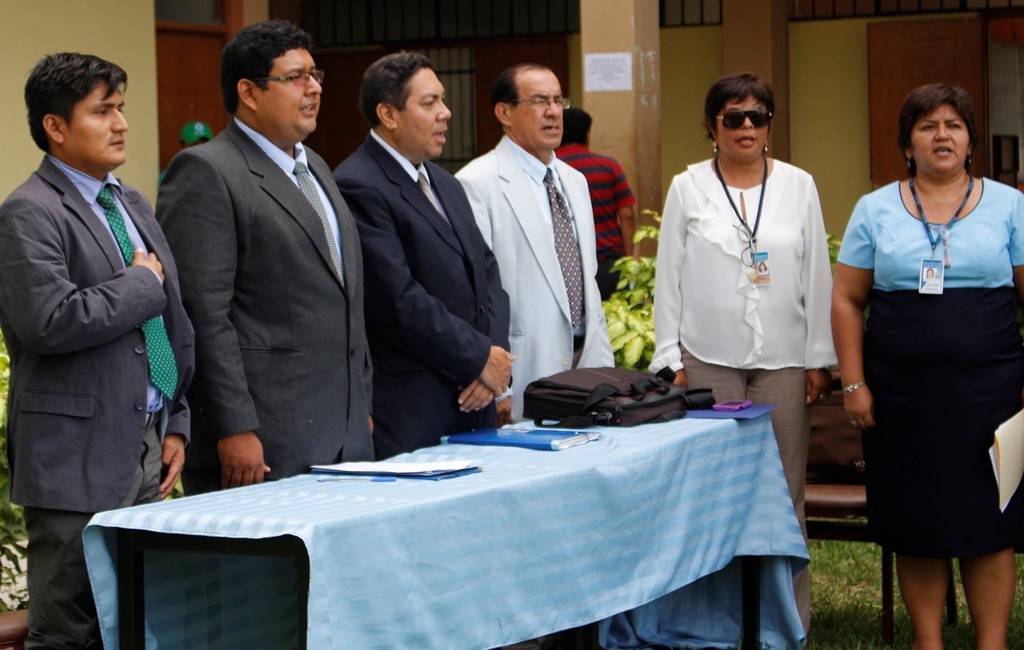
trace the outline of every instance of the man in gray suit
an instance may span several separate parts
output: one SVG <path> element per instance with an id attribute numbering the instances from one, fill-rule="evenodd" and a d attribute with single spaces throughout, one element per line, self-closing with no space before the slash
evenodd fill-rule
<path id="1" fill-rule="evenodd" d="M 111 172 L 124 162 L 126 121 L 122 113 L 126 73 L 116 65 L 93 56 L 67 53 L 47 56 L 34 67 L 25 88 L 31 136 L 47 154 L 36 172 L 0 205 L 0 325 L 12 359 L 8 413 L 8 456 L 12 473 L 11 499 L 23 505 L 28 533 L 29 634 L 24 648 L 73 649 L 102 647 L 82 546 L 82 531 L 95 512 L 160 500 L 173 489 L 183 465 L 190 416 L 183 394 L 193 373 L 193 332 L 181 303 L 174 260 L 145 196 L 114 178 Z"/>
<path id="2" fill-rule="evenodd" d="M 158 196 L 157 215 L 180 266 L 183 301 L 196 329 L 197 376 L 188 398 L 193 405 L 192 447 L 184 474 L 186 492 L 193 493 L 262 482 L 307 472 L 311 464 L 373 459 L 370 418 L 371 368 L 363 317 L 363 286 L 361 252 L 355 224 L 324 160 L 300 143 L 316 128 L 323 77 L 310 55 L 311 37 L 289 22 L 273 21 L 249 26 L 238 33 L 223 51 L 221 81 L 225 107 L 234 117 L 229 126 L 209 143 L 182 151 L 170 163 Z"/>

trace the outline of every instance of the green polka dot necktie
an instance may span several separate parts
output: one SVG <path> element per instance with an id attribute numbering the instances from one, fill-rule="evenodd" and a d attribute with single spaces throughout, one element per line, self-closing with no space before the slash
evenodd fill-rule
<path id="1" fill-rule="evenodd" d="M 169 398 L 173 397 L 178 382 L 178 372 L 174 356 L 162 318 L 158 316 L 146 321 L 141 325 L 146 343 L 148 361 L 151 381 L 161 393 Z M 104 185 L 97 198 L 97 202 L 102 206 L 123 257 L 126 268 L 133 264 L 135 248 L 128 235 L 123 217 L 115 201 L 109 185 Z"/>

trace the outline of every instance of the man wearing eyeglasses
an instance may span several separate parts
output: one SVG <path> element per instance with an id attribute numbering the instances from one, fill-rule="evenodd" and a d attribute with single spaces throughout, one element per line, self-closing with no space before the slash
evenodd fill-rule
<path id="1" fill-rule="evenodd" d="M 312 464 L 373 459 L 370 418 L 371 369 L 363 317 L 362 257 L 354 222 L 324 160 L 300 143 L 316 129 L 323 79 L 310 54 L 311 37 L 289 22 L 271 21 L 246 27 L 224 48 L 221 79 L 225 108 L 235 116 L 227 128 L 207 144 L 180 152 L 171 162 L 158 196 L 157 215 L 179 263 L 184 303 L 196 330 L 197 375 L 189 398 L 195 400 L 191 449 L 183 476 L 186 492 L 195 493 L 283 478 L 306 472 Z"/>
<path id="2" fill-rule="evenodd" d="M 510 340 L 516 386 L 512 394 L 511 421 L 521 420 L 523 408 L 522 387 L 535 380 L 577 367 L 605 367 L 615 365 L 595 275 L 597 267 L 594 224 L 588 186 L 584 175 L 555 158 L 554 151 L 561 143 L 563 109 L 569 107 L 569 100 L 563 97 L 559 81 L 550 69 L 534 64 L 519 64 L 500 73 L 492 87 L 492 106 L 505 135 L 495 149 L 473 161 L 455 175 L 464 186 L 482 234 L 496 256 L 511 309 Z"/>

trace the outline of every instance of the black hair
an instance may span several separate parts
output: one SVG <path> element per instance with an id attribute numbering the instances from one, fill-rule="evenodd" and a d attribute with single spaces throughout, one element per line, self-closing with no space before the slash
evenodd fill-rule
<path id="1" fill-rule="evenodd" d="M 372 129 L 381 123 L 376 111 L 377 106 L 382 103 L 393 106 L 403 111 L 409 96 L 409 80 L 421 69 L 433 69 L 432 62 L 422 54 L 411 52 L 402 52 L 385 56 L 371 64 L 364 73 L 360 90 L 359 103 L 361 113 Z"/>
<path id="2" fill-rule="evenodd" d="M 904 156 L 911 145 L 911 137 L 914 126 L 920 119 L 928 115 L 944 104 L 952 107 L 964 122 L 968 131 L 971 152 L 977 147 L 979 137 L 974 122 L 974 108 L 972 98 L 962 87 L 941 83 L 934 83 L 917 87 L 907 95 L 899 113 L 899 125 L 898 144 Z M 912 158 L 908 158 L 908 175 L 912 177 L 916 175 L 916 161 Z M 971 157 L 969 154 L 965 162 L 965 170 L 970 171 Z"/>
<path id="3" fill-rule="evenodd" d="M 115 92 L 126 88 L 127 74 L 120 66 L 91 55 L 72 53 L 60 53 L 44 57 L 36 64 L 30 74 L 25 87 L 25 99 L 31 136 L 36 145 L 45 152 L 49 152 L 50 143 L 42 123 L 45 116 L 49 114 L 58 116 L 70 123 L 76 104 L 94 91 L 97 86 L 103 85 L 107 90 L 104 100 Z"/>
<path id="4" fill-rule="evenodd" d="M 549 67 L 534 63 L 520 63 L 507 68 L 500 73 L 493 83 L 492 87 L 491 100 L 492 107 L 500 103 L 508 103 L 518 99 L 518 90 L 516 78 L 521 71 L 528 70 L 546 70 L 550 71 Z"/>
<path id="5" fill-rule="evenodd" d="M 584 110 L 576 108 L 569 108 L 563 110 L 563 134 L 561 145 L 564 146 L 571 144 L 586 144 L 587 136 L 591 129 L 593 120 L 591 116 Z"/>
<path id="6" fill-rule="evenodd" d="M 714 134 L 710 125 L 714 124 L 720 111 L 730 100 L 737 100 L 742 101 L 748 98 L 752 98 L 766 108 L 770 114 L 774 114 L 775 110 L 774 96 L 771 87 L 758 76 L 751 73 L 736 73 L 721 77 L 710 87 L 705 100 L 704 112 L 706 135 L 708 140 L 714 140 Z"/>
<path id="7" fill-rule="evenodd" d="M 304 49 L 308 51 L 312 48 L 312 38 L 309 34 L 290 22 L 281 20 L 272 20 L 251 25 L 238 32 L 225 47 L 222 54 L 221 73 L 221 84 L 224 106 L 228 113 L 235 114 L 237 110 L 239 101 L 237 89 L 238 82 L 243 79 L 253 80 L 269 76 L 275 59 L 294 49 Z M 265 90 L 268 82 L 254 82 Z"/>

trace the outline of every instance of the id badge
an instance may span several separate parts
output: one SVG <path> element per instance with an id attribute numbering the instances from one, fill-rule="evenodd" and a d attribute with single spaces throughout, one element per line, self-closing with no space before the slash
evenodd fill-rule
<path id="1" fill-rule="evenodd" d="M 757 274 L 753 278 L 753 284 L 761 286 L 766 286 L 771 285 L 771 265 L 769 253 L 766 251 L 758 251 L 753 259 L 754 265 L 754 270 Z"/>
<path id="2" fill-rule="evenodd" d="M 921 263 L 919 282 L 919 293 L 938 295 L 943 293 L 944 273 L 944 264 L 943 260 L 923 259 Z"/>

